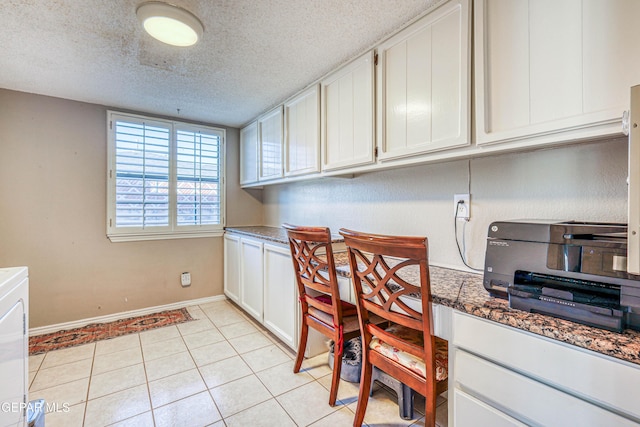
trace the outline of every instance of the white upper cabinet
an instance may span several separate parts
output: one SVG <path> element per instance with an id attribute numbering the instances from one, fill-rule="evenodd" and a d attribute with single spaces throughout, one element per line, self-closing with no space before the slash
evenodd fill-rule
<path id="1" fill-rule="evenodd" d="M 279 106 L 265 114 L 258 119 L 258 133 L 260 160 L 259 181 L 281 178 L 283 174 L 283 107 Z"/>
<path id="2" fill-rule="evenodd" d="M 258 167 L 259 163 L 258 146 L 258 129 L 257 120 L 240 130 L 240 184 L 243 185 L 254 183 L 258 181 Z"/>
<path id="3" fill-rule="evenodd" d="M 476 136 L 478 145 L 496 142 L 523 141 L 534 144 L 558 142 L 616 134 L 620 134 L 622 112 L 629 108 L 629 87 L 640 83 L 640 30 L 637 19 L 640 14 L 640 2 L 636 0 L 564 0 L 560 2 L 549 0 L 477 0 L 475 4 L 475 72 L 476 98 Z"/>
<path id="4" fill-rule="evenodd" d="M 454 0 L 445 4 L 378 46 L 378 116 L 382 133 L 379 158 L 383 160 L 397 158 L 456 147 L 470 145 L 470 9 L 469 0 Z"/>
<path id="5" fill-rule="evenodd" d="M 332 170 L 368 164 L 375 162 L 374 149 L 374 52 L 370 51 L 322 80 L 321 84 L 322 170 Z"/>
<path id="6" fill-rule="evenodd" d="M 320 115 L 319 88 L 316 84 L 284 104 L 285 150 L 285 176 L 301 175 L 320 171 Z"/>

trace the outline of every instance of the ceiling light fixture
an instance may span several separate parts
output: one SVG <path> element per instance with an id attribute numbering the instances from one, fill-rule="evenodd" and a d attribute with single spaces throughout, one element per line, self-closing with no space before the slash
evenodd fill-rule
<path id="1" fill-rule="evenodd" d="M 176 46 L 190 46 L 196 43 L 202 36 L 204 29 L 202 24 L 198 18 L 186 10 L 173 5 L 161 2 L 152 1 L 141 4 L 136 10 L 136 14 L 146 30 L 151 36 L 164 43 Z"/>

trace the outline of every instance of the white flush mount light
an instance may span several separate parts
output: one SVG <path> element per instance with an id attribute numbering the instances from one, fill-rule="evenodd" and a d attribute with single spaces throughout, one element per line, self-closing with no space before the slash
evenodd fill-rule
<path id="1" fill-rule="evenodd" d="M 196 43 L 202 36 L 204 30 L 202 24 L 197 17 L 185 10 L 176 6 L 161 2 L 156 1 L 143 3 L 139 6 L 136 12 L 138 18 L 142 23 L 145 29 L 151 36 L 164 43 L 176 46 L 190 46 Z"/>

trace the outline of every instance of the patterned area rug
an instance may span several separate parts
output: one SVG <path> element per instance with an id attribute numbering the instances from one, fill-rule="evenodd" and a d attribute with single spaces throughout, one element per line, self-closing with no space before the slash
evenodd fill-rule
<path id="1" fill-rule="evenodd" d="M 105 323 L 96 323 L 68 330 L 63 330 L 48 334 L 29 337 L 29 353 L 32 355 L 59 349 L 76 346 L 102 340 L 161 327 L 187 322 L 193 319 L 186 308 L 171 310 Z"/>

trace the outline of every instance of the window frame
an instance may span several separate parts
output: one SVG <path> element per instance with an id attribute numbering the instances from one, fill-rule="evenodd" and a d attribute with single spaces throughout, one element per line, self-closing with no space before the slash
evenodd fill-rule
<path id="1" fill-rule="evenodd" d="M 174 120 L 108 110 L 107 115 L 107 203 L 106 234 L 111 242 L 120 242 L 173 239 L 211 237 L 219 237 L 223 235 L 226 217 L 226 155 L 226 130 L 222 128 Z M 116 121 L 127 121 L 135 123 L 144 123 L 169 129 L 169 225 L 165 226 L 137 227 L 116 227 Z M 203 225 L 177 225 L 177 131 L 200 132 L 216 135 L 220 137 L 220 143 L 218 149 L 219 165 L 220 223 Z"/>

